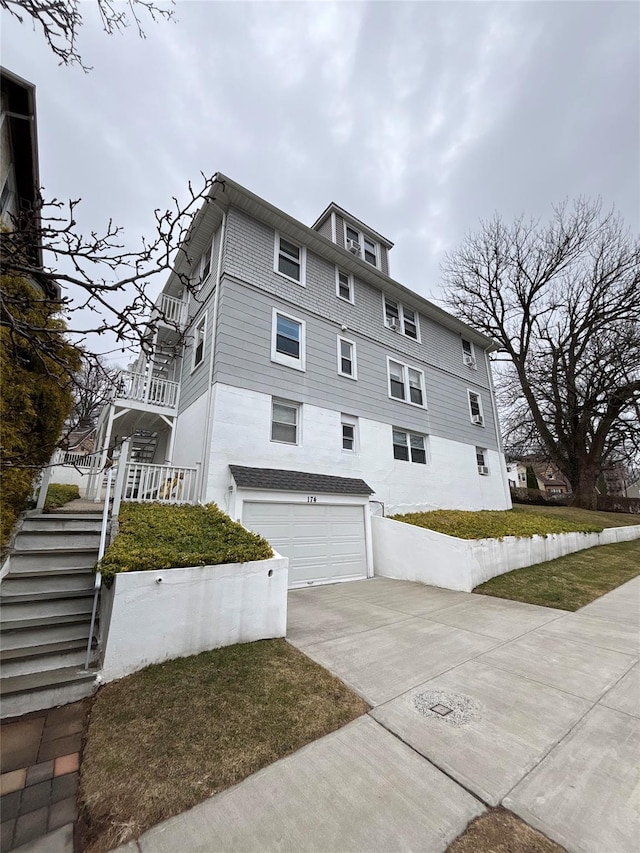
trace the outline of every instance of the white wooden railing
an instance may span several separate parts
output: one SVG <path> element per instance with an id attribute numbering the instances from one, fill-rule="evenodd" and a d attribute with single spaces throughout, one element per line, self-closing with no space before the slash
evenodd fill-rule
<path id="1" fill-rule="evenodd" d="M 162 293 L 157 302 L 156 307 L 159 314 L 159 318 L 169 324 L 182 328 L 186 320 L 186 303 L 182 300 Z"/>
<path id="2" fill-rule="evenodd" d="M 124 473 L 122 501 L 157 502 L 171 504 L 196 503 L 197 499 L 199 466 L 189 467 L 129 462 Z"/>
<path id="3" fill-rule="evenodd" d="M 50 464 L 55 465 L 65 465 L 72 466 L 79 469 L 97 469 L 100 464 L 100 458 L 101 454 L 97 453 L 89 454 L 61 449 L 57 449 L 52 457 Z"/>
<path id="4" fill-rule="evenodd" d="M 129 371 L 121 371 L 119 375 L 116 390 L 116 398 L 137 401 L 176 409 L 178 399 L 179 383 L 168 380 Z"/>

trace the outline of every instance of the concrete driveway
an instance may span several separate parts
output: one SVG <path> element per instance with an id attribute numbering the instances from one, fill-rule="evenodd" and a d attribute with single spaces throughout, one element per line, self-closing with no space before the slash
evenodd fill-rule
<path id="1" fill-rule="evenodd" d="M 488 806 L 501 803 L 571 851 L 637 853 L 640 834 L 638 803 L 640 755 L 640 668 L 639 661 L 640 577 L 573 614 L 499 599 L 380 578 L 292 592 L 289 598 L 289 640 L 352 687 L 373 706 L 370 716 Z"/>
<path id="2" fill-rule="evenodd" d="M 358 691 L 373 706 L 370 713 L 249 777 L 240 784 L 159 825 L 122 849 L 122 853 L 172 853 L 176 851 L 254 851 L 364 853 L 407 851 L 442 853 L 473 817 L 500 802 L 570 851 L 586 853 L 638 853 L 639 690 L 638 631 L 640 624 L 640 579 L 634 580 L 575 614 L 388 579 L 374 579 L 292 592 L 289 598 L 289 640 Z"/>

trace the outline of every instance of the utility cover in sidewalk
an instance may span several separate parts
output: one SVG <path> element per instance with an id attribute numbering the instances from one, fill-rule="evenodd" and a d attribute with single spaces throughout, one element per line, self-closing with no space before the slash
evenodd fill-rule
<path id="1" fill-rule="evenodd" d="M 461 726 L 480 716 L 480 706 L 478 702 L 470 697 L 460 694 L 447 692 L 440 690 L 432 690 L 414 695 L 413 704 L 417 712 L 426 717 L 444 722 L 455 727 Z"/>

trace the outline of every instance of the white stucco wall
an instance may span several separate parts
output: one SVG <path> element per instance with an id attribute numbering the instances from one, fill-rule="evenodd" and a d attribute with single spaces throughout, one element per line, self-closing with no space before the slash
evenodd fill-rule
<path id="1" fill-rule="evenodd" d="M 108 682 L 152 664 L 232 644 L 286 636 L 288 559 L 277 554 L 271 559 L 246 563 L 196 567 L 118 574 L 110 590 L 103 587 L 101 609 L 102 679 Z"/>
<path id="2" fill-rule="evenodd" d="M 52 465 L 49 483 L 76 485 L 78 486 L 81 497 L 85 497 L 90 477 L 89 472 L 80 470 L 70 465 Z"/>
<path id="3" fill-rule="evenodd" d="M 502 540 L 494 539 L 464 540 L 387 518 L 375 517 L 371 519 L 372 528 L 374 575 L 420 582 L 441 587 L 468 592 L 485 581 L 510 571 L 554 559 L 569 553 L 596 546 L 640 538 L 640 525 L 607 529 L 599 533 L 572 533 L 527 537 L 506 537 Z"/>
<path id="4" fill-rule="evenodd" d="M 474 446 L 430 436 L 430 463 L 426 465 L 397 461 L 392 456 L 392 425 L 364 418 L 358 421 L 358 453 L 343 452 L 340 425 L 341 412 L 308 404 L 302 406 L 299 444 L 295 446 L 270 442 L 271 412 L 271 396 L 217 383 L 215 387 L 212 438 L 206 497 L 225 507 L 231 480 L 228 464 L 297 470 L 338 476 L 363 478 L 375 492 L 371 499 L 383 502 L 387 513 L 440 508 L 483 509 L 506 509 L 511 507 L 506 480 L 502 475 L 503 457 L 493 450 L 487 453 L 491 476 L 478 475 Z"/>

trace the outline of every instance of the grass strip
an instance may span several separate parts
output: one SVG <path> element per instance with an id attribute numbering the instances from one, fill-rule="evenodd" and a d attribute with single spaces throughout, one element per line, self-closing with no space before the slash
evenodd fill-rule
<path id="1" fill-rule="evenodd" d="M 494 578 L 475 588 L 472 592 L 570 611 L 575 611 L 636 576 L 640 574 L 640 539 L 632 541 L 601 546 L 577 552 L 546 562 L 513 571 Z"/>
<path id="2" fill-rule="evenodd" d="M 101 853 L 136 837 L 155 824 L 189 808 L 308 743 L 346 724 L 367 711 L 367 704 L 332 675 L 283 640 L 269 640 L 223 648 L 153 666 L 101 688 L 91 711 L 81 766 L 80 797 L 84 853 Z"/>

